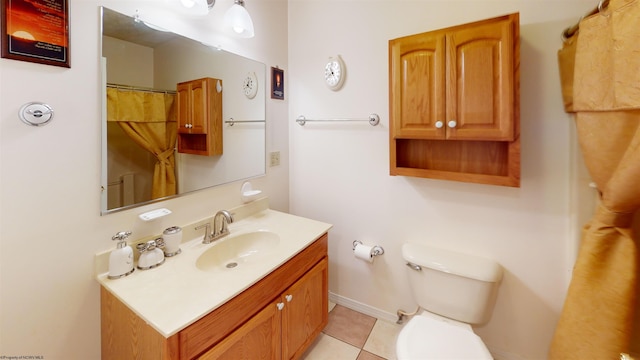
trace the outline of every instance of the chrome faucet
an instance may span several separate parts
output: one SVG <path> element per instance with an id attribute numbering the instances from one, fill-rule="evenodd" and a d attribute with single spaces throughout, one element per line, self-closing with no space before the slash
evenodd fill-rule
<path id="1" fill-rule="evenodd" d="M 210 223 L 206 223 L 196 227 L 195 229 L 197 230 L 205 228 L 202 244 L 209 244 L 214 241 L 219 239 L 229 234 L 228 224 L 233 223 L 233 217 L 229 211 L 225 210 L 219 210 L 215 215 L 213 219 L 213 231 L 210 230 Z"/>
<path id="2" fill-rule="evenodd" d="M 212 241 L 216 240 L 225 236 L 229 234 L 228 225 L 233 222 L 233 218 L 230 212 L 226 210 L 219 210 L 215 215 L 213 221 Z"/>

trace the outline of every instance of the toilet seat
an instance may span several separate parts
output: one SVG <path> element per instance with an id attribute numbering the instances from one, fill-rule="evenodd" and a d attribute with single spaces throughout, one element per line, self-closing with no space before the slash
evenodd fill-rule
<path id="1" fill-rule="evenodd" d="M 450 320 L 439 319 L 436 317 L 422 314 L 413 317 L 399 333 L 396 348 L 398 360 L 454 359 L 479 359 L 493 360 L 493 358 L 481 339 L 473 331 L 470 326 Z"/>

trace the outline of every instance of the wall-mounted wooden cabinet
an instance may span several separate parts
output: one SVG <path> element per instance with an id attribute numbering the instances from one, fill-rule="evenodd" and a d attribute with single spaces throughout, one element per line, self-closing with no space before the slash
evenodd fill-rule
<path id="1" fill-rule="evenodd" d="M 202 78 L 177 84 L 177 110 L 178 132 L 178 152 L 205 156 L 219 155 L 223 154 L 222 123 L 222 80 L 210 78 Z"/>
<path id="2" fill-rule="evenodd" d="M 519 115 L 519 14 L 504 16 L 449 28 L 403 37 L 389 41 L 390 75 L 390 175 L 401 175 L 519 187 L 520 171 Z"/>

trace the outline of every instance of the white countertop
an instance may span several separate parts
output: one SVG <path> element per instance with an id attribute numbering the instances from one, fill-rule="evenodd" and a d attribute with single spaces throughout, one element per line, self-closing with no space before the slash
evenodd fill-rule
<path id="1" fill-rule="evenodd" d="M 181 244 L 182 253 L 176 256 L 166 258 L 165 263 L 156 268 L 148 270 L 136 270 L 129 276 L 113 280 L 108 279 L 106 272 L 98 275 L 97 279 L 103 286 L 161 334 L 168 338 L 193 323 L 246 289 L 289 260 L 328 231 L 333 225 L 268 209 L 264 209 L 229 225 L 230 235 L 210 244 L 202 244 L 202 235 Z M 196 266 L 196 260 L 205 251 L 225 241 L 233 241 L 234 236 L 258 230 L 266 230 L 279 234 L 280 240 L 273 252 L 258 261 L 243 263 L 232 269 L 220 268 L 210 271 L 199 270 Z"/>

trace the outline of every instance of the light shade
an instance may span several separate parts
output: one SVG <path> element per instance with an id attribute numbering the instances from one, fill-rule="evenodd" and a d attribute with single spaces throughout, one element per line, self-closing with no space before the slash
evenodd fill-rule
<path id="1" fill-rule="evenodd" d="M 181 0 L 179 1 L 183 8 L 188 9 L 188 12 L 193 15 L 207 15 L 209 11 L 213 6 L 215 4 L 215 0 Z"/>
<path id="2" fill-rule="evenodd" d="M 238 36 L 246 38 L 250 38 L 254 36 L 254 29 L 252 20 L 248 12 L 244 6 L 244 0 L 234 0 L 234 4 L 229 8 L 225 14 L 224 20 L 228 27 L 230 27 Z"/>

